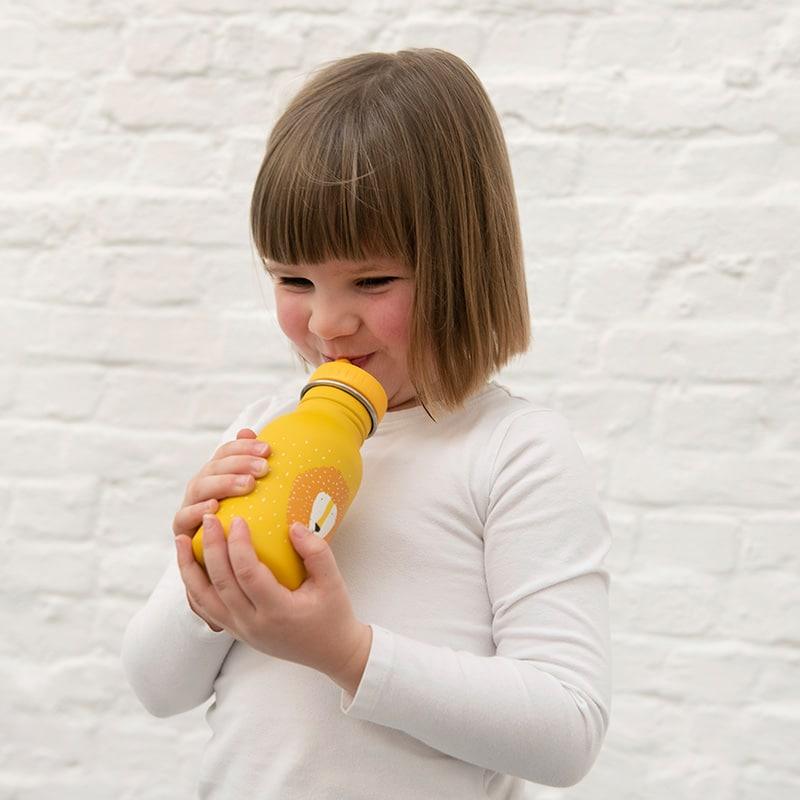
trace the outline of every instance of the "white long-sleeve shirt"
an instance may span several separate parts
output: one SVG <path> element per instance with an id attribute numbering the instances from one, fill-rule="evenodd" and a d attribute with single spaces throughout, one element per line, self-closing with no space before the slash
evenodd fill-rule
<path id="1" fill-rule="evenodd" d="M 198 796 L 212 800 L 308 799 L 521 798 L 525 780 L 555 786 L 573 785 L 587 773 L 599 752 L 609 720 L 611 693 L 608 599 L 609 577 L 602 562 L 610 546 L 610 532 L 584 458 L 563 416 L 538 407 L 492 380 L 461 409 L 432 422 L 420 406 L 389 413 L 361 449 L 364 469 L 361 488 L 330 544 L 359 620 L 372 626 L 373 640 L 365 671 L 354 697 L 316 670 L 258 652 L 224 632 L 215 633 L 190 610 L 176 564 L 172 561 L 146 604 L 131 620 L 123 640 L 122 665 L 135 692 L 149 712 L 163 717 L 189 710 L 216 695 L 205 716 L 213 734 L 204 754 Z M 219 441 L 231 441 L 242 426 L 258 431 L 271 419 L 296 407 L 297 393 L 248 405 Z"/>

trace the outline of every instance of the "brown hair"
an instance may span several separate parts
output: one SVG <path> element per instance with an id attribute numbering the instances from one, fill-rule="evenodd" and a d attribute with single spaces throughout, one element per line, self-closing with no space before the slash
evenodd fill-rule
<path id="1" fill-rule="evenodd" d="M 531 337 L 519 218 L 506 144 L 495 110 L 476 73 L 456 55 L 439 49 L 425 48 L 359 54 L 319 65 L 287 106 L 273 127 L 254 187 L 251 204 L 251 231 L 260 259 L 288 264 L 310 264 L 341 259 L 360 261 L 383 256 L 400 260 L 413 269 L 415 290 L 411 317 L 408 362 L 411 381 L 426 412 L 431 401 L 453 411 L 515 355 L 527 351 Z"/>

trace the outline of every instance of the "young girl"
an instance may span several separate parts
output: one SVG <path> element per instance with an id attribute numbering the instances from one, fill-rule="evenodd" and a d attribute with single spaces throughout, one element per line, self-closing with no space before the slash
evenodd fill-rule
<path id="1" fill-rule="evenodd" d="M 297 407 L 299 386 L 247 406 L 224 433 L 215 454 L 190 482 L 173 524 L 178 556 L 126 630 L 122 658 L 130 683 L 146 708 L 157 717 L 182 713 L 215 696 L 206 716 L 212 732 L 199 776 L 199 797 L 236 799 L 521 798 L 526 781 L 569 787 L 586 776 L 597 756 L 608 725 L 611 693 L 606 556 L 611 536 L 584 459 L 564 418 L 490 380 L 497 370 L 529 346 L 530 330 L 518 215 L 506 146 L 497 116 L 478 78 L 460 58 L 441 50 L 417 49 L 346 57 L 317 70 L 290 103 L 271 134 L 254 189 L 250 216 L 254 241 L 274 285 L 279 325 L 307 366 L 346 356 L 379 379 L 389 395 L 389 411 L 362 449 L 364 476 L 360 490 L 331 544 L 294 524 L 289 534 L 309 576 L 294 593 L 282 587 L 255 557 L 246 524 L 233 521 L 227 541 L 213 513 L 223 497 L 248 493 L 269 465 L 253 439 L 270 420 Z M 206 574 L 191 556 L 190 536 L 204 522 Z"/>

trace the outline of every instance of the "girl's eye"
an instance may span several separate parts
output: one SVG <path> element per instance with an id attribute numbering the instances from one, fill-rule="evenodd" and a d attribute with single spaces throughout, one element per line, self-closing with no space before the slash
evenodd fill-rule
<path id="1" fill-rule="evenodd" d="M 377 288 L 388 284 L 397 279 L 393 277 L 379 277 L 377 278 L 371 278 L 363 279 L 357 282 L 360 288 Z M 281 277 L 279 282 L 283 285 L 292 286 L 299 288 L 304 287 L 311 283 L 307 279 L 301 278 Z"/>
<path id="2" fill-rule="evenodd" d="M 280 277 L 279 279 L 281 285 L 296 286 L 301 286 L 305 284 L 310 283 L 308 280 L 302 278 L 298 278 Z"/>
<path id="3" fill-rule="evenodd" d="M 364 288 L 378 288 L 376 287 L 387 285 L 396 279 L 393 277 L 380 277 L 376 278 L 371 278 L 363 279 L 357 283 Z"/>

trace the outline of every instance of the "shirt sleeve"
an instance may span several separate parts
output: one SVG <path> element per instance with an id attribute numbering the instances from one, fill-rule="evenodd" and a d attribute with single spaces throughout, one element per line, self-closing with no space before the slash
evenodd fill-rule
<path id="1" fill-rule="evenodd" d="M 608 521 L 599 504 L 587 464 L 564 418 L 554 411 L 528 410 L 512 418 L 500 442 L 491 475 L 484 535 L 484 557 L 496 654 L 489 657 L 414 640 L 373 625 L 373 643 L 367 664 L 355 697 L 343 690 L 340 710 L 351 716 L 398 729 L 447 754 L 485 768 L 551 786 L 572 786 L 586 775 L 597 757 L 608 725 L 611 699 L 610 642 L 608 619 L 609 574 L 602 564 L 611 544 Z"/>
<path id="2" fill-rule="evenodd" d="M 227 631 L 214 632 L 189 606 L 173 549 L 169 565 L 144 606 L 132 617 L 124 633 L 121 651 L 121 661 L 126 678 L 143 706 L 154 716 L 165 717 L 187 711 L 201 704 L 211 697 L 219 670 L 234 640 Z M 259 405 L 258 401 L 243 410 L 221 437 L 216 447 L 234 439 L 241 427 L 253 427 Z M 274 398 L 263 414 L 269 416 L 280 403 Z"/>

